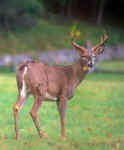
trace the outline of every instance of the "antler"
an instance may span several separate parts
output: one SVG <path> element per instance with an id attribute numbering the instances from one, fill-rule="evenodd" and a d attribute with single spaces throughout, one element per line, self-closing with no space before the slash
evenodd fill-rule
<path id="1" fill-rule="evenodd" d="M 102 46 L 104 46 L 104 43 L 107 41 L 108 37 L 104 32 L 103 41 L 102 39 L 99 45 L 98 43 L 95 47 L 94 46 L 91 50 L 98 53 L 99 54 L 103 52 L 103 50 Z"/>
<path id="2" fill-rule="evenodd" d="M 87 51 L 85 50 L 87 49 L 83 47 L 78 45 L 78 44 L 74 42 L 74 35 L 72 31 L 70 34 L 70 38 L 72 42 L 72 45 L 77 49 L 82 51 L 83 52 Z"/>

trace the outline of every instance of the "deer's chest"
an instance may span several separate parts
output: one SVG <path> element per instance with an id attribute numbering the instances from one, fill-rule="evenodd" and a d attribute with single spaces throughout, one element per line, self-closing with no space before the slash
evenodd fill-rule
<path id="1" fill-rule="evenodd" d="M 68 94 L 68 99 L 71 99 L 74 95 L 75 90 L 77 86 L 78 82 L 74 82 L 76 83 L 71 84 L 68 89 L 68 93 L 67 96 Z"/>

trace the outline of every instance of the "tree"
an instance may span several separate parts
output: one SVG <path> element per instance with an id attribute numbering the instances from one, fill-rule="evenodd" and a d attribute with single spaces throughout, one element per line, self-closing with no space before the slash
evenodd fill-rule
<path id="1" fill-rule="evenodd" d="M 99 5 L 97 15 L 97 19 L 96 23 L 99 24 L 101 24 L 103 19 L 104 8 L 106 3 L 106 0 L 99 0 Z"/>
<path id="2" fill-rule="evenodd" d="M 72 3 L 73 0 L 51 0 L 53 1 L 45 0 L 38 0 L 42 6 L 43 4 L 47 13 L 48 12 L 58 13 L 63 16 L 70 16 L 71 15 L 71 11 Z"/>
<path id="3" fill-rule="evenodd" d="M 27 22 L 30 17 L 31 19 L 31 16 L 35 14 L 39 11 L 40 11 L 40 6 L 36 0 L 3 0 L 1 1 L 0 2 L 0 25 L 8 30 L 10 30 L 16 26 L 17 25 L 23 24 L 23 26 L 26 20 Z"/>

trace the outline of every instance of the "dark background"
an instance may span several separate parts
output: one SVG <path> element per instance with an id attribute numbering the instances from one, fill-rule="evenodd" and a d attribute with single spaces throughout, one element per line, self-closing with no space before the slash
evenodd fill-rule
<path id="1" fill-rule="evenodd" d="M 124 14 L 124 10 L 123 12 L 124 5 L 124 1 L 122 0 L 115 1 L 111 0 L 51 0 L 53 1 L 47 0 L 1 0 L 0 3 L 0 24 L 1 28 L 5 28 L 7 30 L 13 30 L 17 27 L 27 27 L 34 25 L 36 20 L 35 19 L 39 17 L 43 16 L 47 18 L 51 14 L 53 14 L 63 16 L 67 18 L 67 17 L 71 19 L 74 18 L 91 22 L 96 24 L 100 24 L 107 23 L 112 25 L 116 25 L 122 27 L 124 26 L 124 20 L 123 22 Z"/>

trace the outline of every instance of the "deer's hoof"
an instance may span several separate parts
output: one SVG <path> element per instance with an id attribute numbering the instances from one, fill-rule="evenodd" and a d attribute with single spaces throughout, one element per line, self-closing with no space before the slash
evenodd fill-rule
<path id="1" fill-rule="evenodd" d="M 16 140 L 20 139 L 19 138 L 19 136 L 16 136 Z"/>
<path id="2" fill-rule="evenodd" d="M 63 136 L 61 137 L 64 142 L 66 140 L 66 136 Z"/>
<path id="3" fill-rule="evenodd" d="M 40 138 L 48 138 L 49 137 L 46 133 L 42 133 L 41 135 L 40 133 Z"/>
<path id="4" fill-rule="evenodd" d="M 43 138 L 45 136 L 42 134 L 40 134 L 40 138 Z"/>

